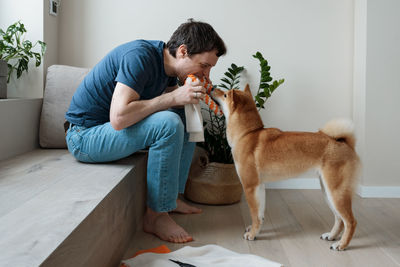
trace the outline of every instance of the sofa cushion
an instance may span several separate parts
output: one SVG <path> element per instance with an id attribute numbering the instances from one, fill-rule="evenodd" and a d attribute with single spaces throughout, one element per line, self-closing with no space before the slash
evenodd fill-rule
<path id="1" fill-rule="evenodd" d="M 76 89 L 83 79 L 91 69 L 59 65 L 53 65 L 48 68 L 47 73 L 42 110 L 40 121 L 39 140 L 40 146 L 44 148 L 66 148 L 65 134 L 64 129 L 65 114 L 68 108 L 73 95 Z"/>

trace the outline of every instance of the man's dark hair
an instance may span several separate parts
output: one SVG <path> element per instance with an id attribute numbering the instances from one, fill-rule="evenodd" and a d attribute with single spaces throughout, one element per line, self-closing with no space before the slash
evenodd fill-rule
<path id="1" fill-rule="evenodd" d="M 172 56 L 176 57 L 176 51 L 181 44 L 186 45 L 188 54 L 190 56 L 196 54 L 217 50 L 217 57 L 223 56 L 226 52 L 226 48 L 224 42 L 211 26 L 207 23 L 194 21 L 193 19 L 189 19 L 188 22 L 181 24 L 178 28 L 173 34 L 167 44 L 167 48 Z"/>

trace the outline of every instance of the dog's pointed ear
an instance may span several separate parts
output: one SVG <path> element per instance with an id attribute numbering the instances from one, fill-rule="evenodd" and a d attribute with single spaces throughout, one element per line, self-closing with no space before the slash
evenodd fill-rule
<path id="1" fill-rule="evenodd" d="M 237 97 L 234 89 L 230 91 L 233 93 L 231 93 L 232 95 L 231 97 L 232 99 L 233 104 L 235 102 L 235 98 Z"/>
<path id="2" fill-rule="evenodd" d="M 251 96 L 252 96 L 250 89 L 249 84 L 246 84 L 244 91 L 246 93 Z"/>
<path id="3" fill-rule="evenodd" d="M 232 106 L 231 105 L 231 109 L 232 111 L 235 105 L 236 100 L 237 102 L 238 95 L 237 97 L 236 93 L 234 89 L 230 91 L 231 95 L 231 99 L 230 103 Z"/>

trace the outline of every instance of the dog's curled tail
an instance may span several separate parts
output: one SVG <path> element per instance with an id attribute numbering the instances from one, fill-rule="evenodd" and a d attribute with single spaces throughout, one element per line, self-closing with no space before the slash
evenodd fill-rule
<path id="1" fill-rule="evenodd" d="M 325 126 L 319 130 L 338 141 L 347 143 L 354 150 L 356 141 L 354 133 L 354 126 L 352 121 L 348 119 L 334 119 L 325 124 Z"/>

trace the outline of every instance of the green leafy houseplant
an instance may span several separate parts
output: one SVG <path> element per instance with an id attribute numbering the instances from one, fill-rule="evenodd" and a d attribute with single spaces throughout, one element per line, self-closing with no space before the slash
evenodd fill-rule
<path id="1" fill-rule="evenodd" d="M 0 60 L 7 62 L 8 68 L 8 73 L 7 84 L 10 80 L 10 78 L 14 70 L 17 72 L 17 78 L 20 78 L 24 71 L 28 71 L 28 64 L 31 58 L 35 60 L 35 66 L 38 67 L 41 63 L 42 57 L 44 54 L 46 49 L 46 45 L 43 41 L 38 41 L 33 44 L 30 40 L 25 40 L 24 36 L 27 31 L 23 23 L 19 21 L 8 27 L 6 31 L 0 30 Z M 34 52 L 34 48 L 39 44 L 41 48 L 41 52 Z"/>
<path id="2" fill-rule="evenodd" d="M 226 137 L 225 116 L 218 116 L 208 108 L 203 108 L 203 112 L 205 112 L 205 142 L 197 144 L 206 150 L 210 162 L 215 162 L 227 164 L 232 164 L 233 160 L 230 147 Z M 270 72 L 271 67 L 268 64 L 268 62 L 259 51 L 252 57 L 258 59 L 260 68 L 260 83 L 257 92 L 254 97 L 254 100 L 259 110 L 265 108 L 264 104 L 276 89 L 278 87 L 284 82 L 285 79 L 275 80 L 271 77 Z M 245 68 L 242 66 L 238 66 L 234 64 L 231 64 L 224 76 L 221 80 L 221 84 L 216 86 L 230 90 L 236 88 L 240 81 L 240 74 Z"/>

